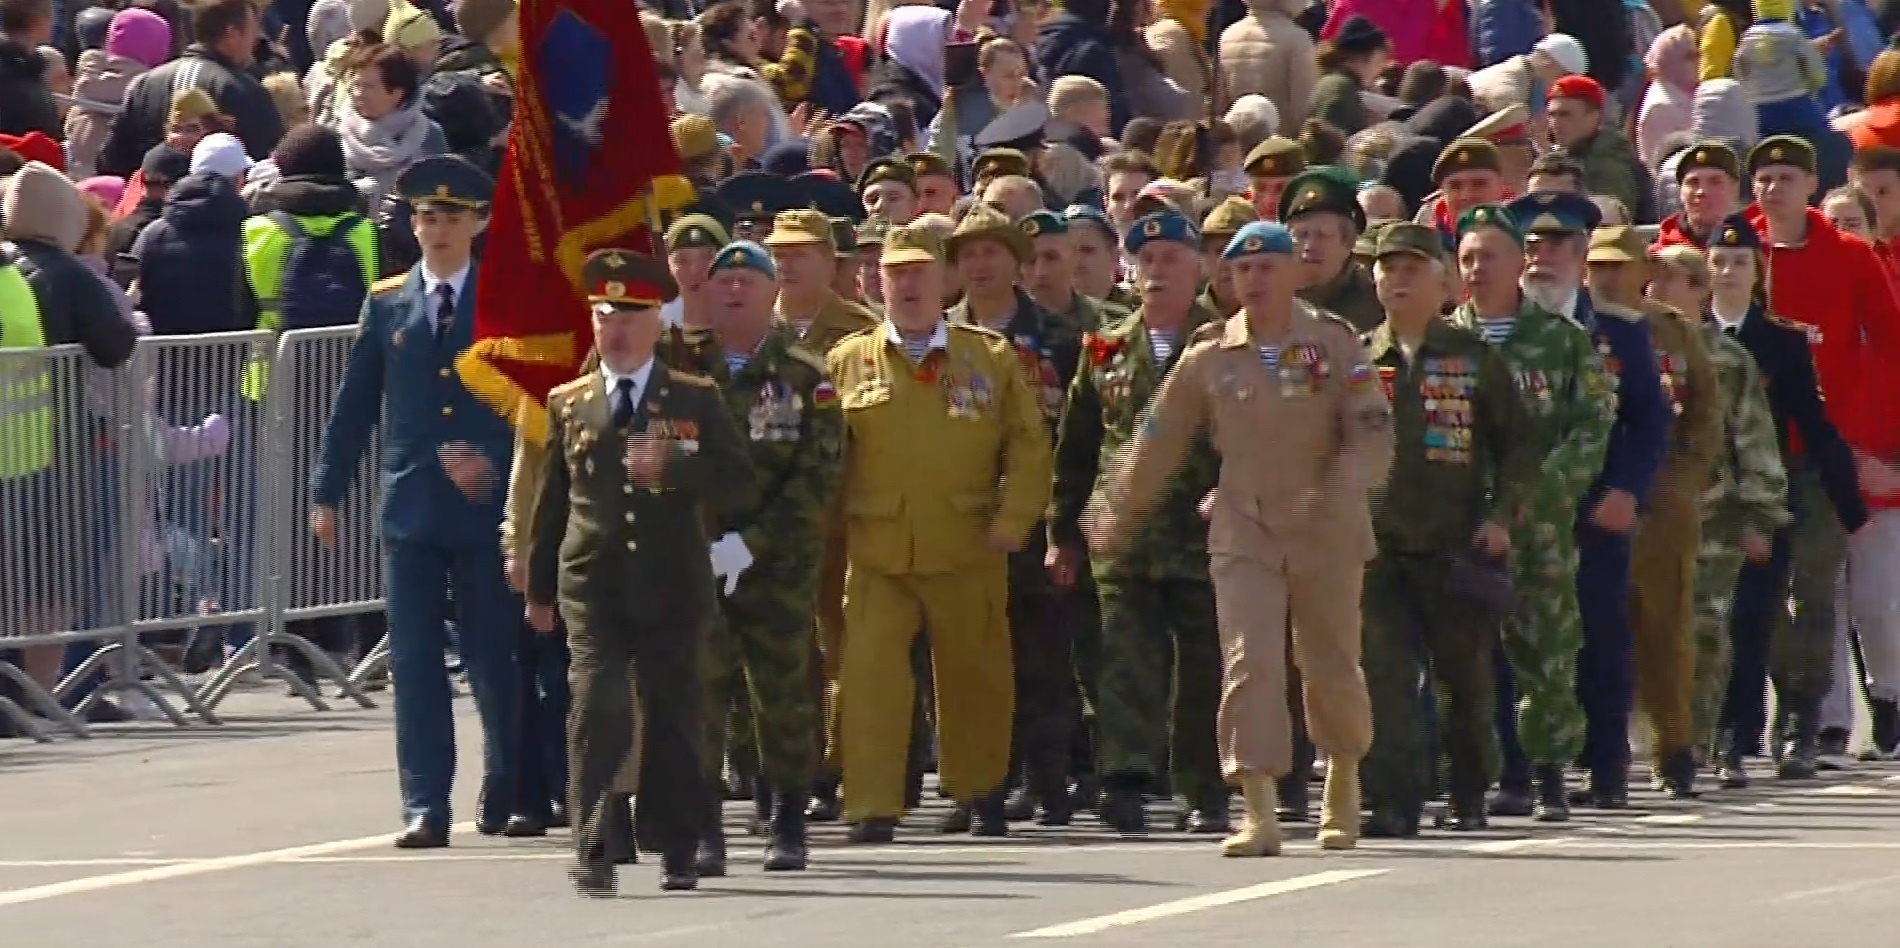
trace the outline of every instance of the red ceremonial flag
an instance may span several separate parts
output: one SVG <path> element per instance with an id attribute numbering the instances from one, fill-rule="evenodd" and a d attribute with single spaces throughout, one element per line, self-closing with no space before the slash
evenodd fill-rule
<path id="1" fill-rule="evenodd" d="M 630 0 L 523 0 L 519 7 L 521 57 L 513 126 L 496 186 L 476 299 L 475 342 L 456 362 L 463 383 L 536 444 L 546 441 L 546 393 L 576 377 L 591 339 L 590 317 L 580 279 L 589 252 L 611 246 L 652 254 L 657 243 L 648 224 L 662 211 L 687 205 L 694 196 L 670 137 L 669 116 L 660 97 L 656 70 L 635 3 Z"/>

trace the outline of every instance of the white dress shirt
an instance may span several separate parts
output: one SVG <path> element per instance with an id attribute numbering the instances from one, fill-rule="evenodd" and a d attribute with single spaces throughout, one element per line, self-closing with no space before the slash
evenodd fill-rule
<path id="1" fill-rule="evenodd" d="M 425 293 L 428 299 L 427 309 L 432 324 L 432 328 L 439 332 L 442 327 L 434 325 L 438 316 L 437 309 L 439 305 L 439 286 L 448 285 L 453 292 L 452 301 L 457 309 L 461 308 L 463 296 L 471 269 L 470 265 L 465 263 L 458 271 L 445 277 L 438 277 L 431 272 L 425 262 L 420 267 Z"/>
<path id="2" fill-rule="evenodd" d="M 631 379 L 630 404 L 637 406 L 650 377 L 654 363 L 651 358 L 631 373 L 616 373 L 603 362 L 600 369 L 605 380 L 606 390 L 610 400 L 613 398 L 621 379 Z"/>

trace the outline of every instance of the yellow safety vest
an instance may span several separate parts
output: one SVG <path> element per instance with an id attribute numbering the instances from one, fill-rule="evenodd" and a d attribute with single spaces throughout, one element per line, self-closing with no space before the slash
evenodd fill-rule
<path id="1" fill-rule="evenodd" d="M 51 382 L 40 359 L 9 361 L 0 366 L 0 478 L 16 478 L 47 469 L 51 465 L 53 436 Z M 36 296 L 16 265 L 0 265 L 0 349 L 44 349 L 45 337 Z"/>
<path id="2" fill-rule="evenodd" d="M 247 281 L 261 309 L 256 329 L 278 333 L 281 319 L 279 300 L 293 237 L 267 215 L 258 215 L 245 220 L 242 237 L 243 257 Z M 366 289 L 376 281 L 378 269 L 376 232 L 368 218 L 362 218 L 346 235 L 363 269 Z M 275 338 L 252 356 L 246 368 L 242 386 L 244 397 L 261 402 L 267 389 L 269 362 L 274 356 Z M 298 216 L 298 220 L 312 237 L 322 237 L 343 220 L 345 215 L 319 216 Z"/>

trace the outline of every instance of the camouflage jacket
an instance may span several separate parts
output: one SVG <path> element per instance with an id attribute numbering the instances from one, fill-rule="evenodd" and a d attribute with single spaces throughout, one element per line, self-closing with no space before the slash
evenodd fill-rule
<path id="1" fill-rule="evenodd" d="M 1385 317 L 1383 307 L 1379 302 L 1375 285 L 1369 269 L 1356 261 L 1348 261 L 1345 270 L 1337 277 L 1329 282 L 1300 291 L 1300 298 L 1313 305 L 1343 318 L 1358 332 L 1368 332 L 1382 323 Z"/>
<path id="2" fill-rule="evenodd" d="M 1387 482 L 1373 493 L 1373 524 L 1382 552 L 1429 553 L 1466 548 L 1480 523 L 1516 524 L 1539 479 L 1540 460 L 1531 438 L 1531 420 L 1503 358 L 1474 333 L 1433 318 L 1416 351 L 1407 356 L 1387 322 L 1365 336 L 1369 357 L 1392 406 L 1395 442 L 1394 462 Z"/>
<path id="3" fill-rule="evenodd" d="M 1084 339 L 1085 363 L 1069 388 L 1056 447 L 1054 486 L 1049 518 L 1049 542 L 1053 545 L 1079 545 L 1084 542 L 1081 521 L 1092 495 L 1104 487 L 1112 459 L 1121 456 L 1132 437 L 1138 418 L 1199 327 L 1220 323 L 1212 312 L 1198 305 L 1190 309 L 1166 362 L 1156 362 L 1141 311 L 1105 319 L 1102 329 Z M 1093 571 L 1099 578 L 1208 579 L 1207 524 L 1198 510 L 1202 499 L 1218 482 L 1219 460 L 1204 433 L 1196 437 L 1187 459 L 1167 494 L 1128 543 L 1113 554 L 1092 556 Z"/>
<path id="4" fill-rule="evenodd" d="M 1722 409 L 1723 435 L 1717 454 L 1713 480 L 1701 499 L 1704 522 L 1750 527 L 1766 538 L 1791 518 L 1786 507 L 1788 483 L 1774 418 L 1754 359 L 1743 346 L 1712 321 L 1705 321 L 1700 330 L 1719 383 Z"/>
<path id="5" fill-rule="evenodd" d="M 1532 503 L 1537 519 L 1551 518 L 1567 525 L 1574 519 L 1575 507 L 1597 479 L 1607 454 L 1610 432 L 1617 416 L 1614 380 L 1594 348 L 1590 335 L 1579 325 L 1565 317 L 1551 314 L 1523 299 L 1510 337 L 1493 347 L 1503 357 L 1530 414 L 1532 436 L 1544 475 Z M 1460 304 L 1449 318 L 1453 324 L 1481 334 L 1473 303 Z"/>
<path id="6" fill-rule="evenodd" d="M 1083 330 L 1068 319 L 1037 304 L 1024 290 L 1016 288 L 1017 308 L 1010 322 L 1000 330 L 1014 345 L 1031 390 L 1039 398 L 1044 419 L 1053 435 L 1063 407 L 1064 395 L 1080 361 Z M 967 300 L 962 300 L 947 310 L 947 319 L 953 323 L 977 325 L 971 316 Z"/>
<path id="7" fill-rule="evenodd" d="M 758 503 L 732 511 L 717 523 L 717 535 L 736 530 L 760 566 L 774 573 L 816 569 L 822 525 L 842 478 L 844 424 L 837 393 L 826 372 L 824 360 L 795 342 L 795 330 L 781 322 L 773 325 L 748 363 L 735 372 L 730 370 L 714 333 L 702 330 L 672 330 L 660 343 L 661 358 L 713 379 L 737 427 L 744 436 L 757 477 Z"/>

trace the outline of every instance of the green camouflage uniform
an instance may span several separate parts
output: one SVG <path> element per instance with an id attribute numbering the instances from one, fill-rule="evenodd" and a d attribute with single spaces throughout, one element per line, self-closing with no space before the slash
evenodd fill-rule
<path id="1" fill-rule="evenodd" d="M 1355 260 L 1349 260 L 1341 274 L 1329 282 L 1302 290 L 1298 295 L 1305 301 L 1342 317 L 1361 333 L 1370 331 L 1382 323 L 1385 317 L 1384 309 L 1378 300 L 1376 286 L 1368 268 Z"/>
<path id="2" fill-rule="evenodd" d="M 1582 634 L 1575 579 L 1579 559 L 1574 540 L 1576 507 L 1603 467 L 1615 414 L 1614 382 L 1583 328 L 1567 318 L 1548 313 L 1523 300 L 1511 335 L 1495 348 L 1503 356 L 1528 409 L 1543 476 L 1533 490 L 1524 514 L 1512 527 L 1513 572 L 1520 608 L 1504 625 L 1503 642 L 1514 673 L 1520 743 L 1532 764 L 1569 764 L 1582 752 L 1586 724 L 1576 695 L 1575 675 Z M 1479 325 L 1472 303 L 1460 304 L 1451 317 L 1452 323 L 1478 332 Z"/>
<path id="3" fill-rule="evenodd" d="M 1101 608 L 1102 650 L 1096 710 L 1101 774 L 1121 781 L 1150 783 L 1164 771 L 1171 746 L 1176 788 L 1194 797 L 1225 792 L 1218 765 L 1215 720 L 1220 691 L 1221 662 L 1201 500 L 1217 483 L 1219 462 L 1204 436 L 1198 439 L 1168 495 L 1124 549 L 1091 563 Z M 1156 363 L 1142 313 L 1106 318 L 1101 332 L 1084 340 L 1084 362 L 1071 384 L 1057 442 L 1055 482 L 1049 524 L 1049 543 L 1074 548 L 1083 547 L 1081 519 L 1090 498 L 1111 472 L 1104 468 L 1130 441 L 1135 422 L 1198 327 L 1213 321 L 1213 314 L 1197 306 L 1188 311 L 1166 363 Z"/>
<path id="4" fill-rule="evenodd" d="M 1730 611 L 1744 557 L 1740 541 L 1746 528 L 1768 539 L 1790 518 L 1786 506 L 1788 479 L 1779 448 L 1775 422 L 1753 358 L 1743 346 L 1710 320 L 1700 327 L 1722 390 L 1724 437 L 1712 483 L 1702 498 L 1702 531 L 1696 566 L 1694 602 L 1695 685 L 1691 708 L 1695 740 L 1705 755 L 1711 754 L 1730 674 Z"/>
<path id="5" fill-rule="evenodd" d="M 1366 805 L 1413 820 L 1433 793 L 1436 750 L 1428 725 L 1434 677 L 1448 696 L 1444 732 L 1455 798 L 1481 802 L 1490 782 L 1495 692 L 1493 656 L 1499 636 L 1498 616 L 1448 588 L 1453 558 L 1470 552 L 1480 523 L 1516 524 L 1530 494 L 1539 488 L 1541 455 L 1536 451 L 1530 414 L 1512 382 L 1511 367 L 1475 333 L 1434 318 L 1416 352 L 1407 357 L 1387 323 L 1367 335 L 1366 346 L 1393 408 L 1396 453 L 1391 476 L 1371 499 L 1378 554 L 1368 567 L 1363 593 L 1364 667 L 1376 725 L 1372 749 L 1360 766 Z"/>
<path id="6" fill-rule="evenodd" d="M 708 642 L 708 707 L 729 708 L 743 684 L 752 724 L 735 727 L 734 759 L 744 756 L 742 733 L 753 730 L 761 775 L 779 792 L 806 792 L 817 763 L 817 703 L 810 683 L 814 612 L 825 516 L 842 476 L 843 418 L 821 358 L 797 345 L 792 327 L 776 323 L 746 365 L 730 372 L 712 332 L 676 333 L 668 345 L 688 347 L 694 357 L 689 361 L 716 381 L 739 430 L 745 432 L 761 490 L 758 504 L 723 518 L 713 536 L 736 530 L 754 558 L 731 596 L 722 597 L 722 621 Z M 707 762 L 717 768 L 728 725 L 723 715 L 708 714 Z"/>

